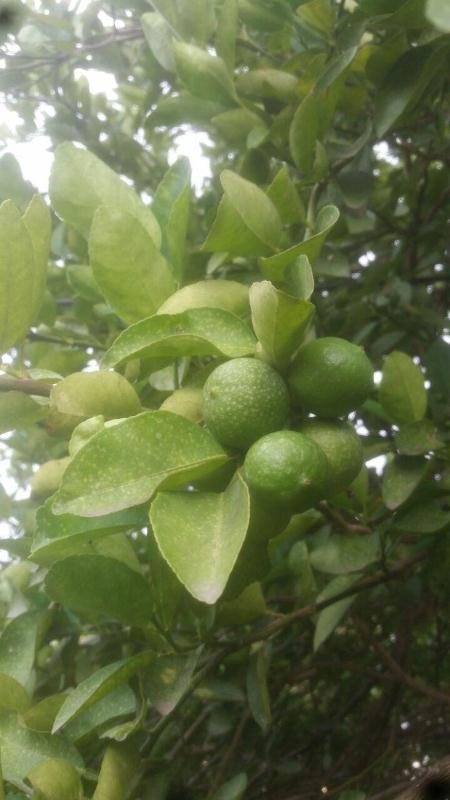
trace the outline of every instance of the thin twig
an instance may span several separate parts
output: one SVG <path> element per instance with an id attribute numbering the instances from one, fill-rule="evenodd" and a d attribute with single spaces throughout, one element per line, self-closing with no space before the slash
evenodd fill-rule
<path id="1" fill-rule="evenodd" d="M 228 766 L 238 746 L 250 715 L 250 711 L 246 709 L 243 714 L 233 736 L 229 746 L 226 750 L 217 770 L 216 774 L 207 797 L 207 800 L 212 800 L 217 790 L 222 784 L 225 777 Z"/>

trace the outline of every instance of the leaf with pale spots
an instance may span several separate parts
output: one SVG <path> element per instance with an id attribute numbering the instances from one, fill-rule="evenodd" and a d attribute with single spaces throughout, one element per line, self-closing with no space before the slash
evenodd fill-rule
<path id="1" fill-rule="evenodd" d="M 150 519 L 160 551 L 178 578 L 195 598 L 205 603 L 214 604 L 222 594 L 243 544 L 248 528 L 250 513 L 250 499 L 247 486 L 237 473 L 223 494 L 205 493 L 174 493 L 164 492 L 158 495 L 151 507 Z"/>
<path id="2" fill-rule="evenodd" d="M 81 757 L 73 745 L 65 739 L 29 729 L 23 723 L 21 716 L 11 713 L 1 713 L 0 718 L 0 733 L 1 763 L 4 780 L 21 789 L 26 788 L 24 781 L 31 771 L 50 758 L 62 758 L 79 768 L 84 765 Z"/>
<path id="3" fill-rule="evenodd" d="M 139 358 L 172 359 L 187 356 L 221 355 L 230 358 L 252 355 L 255 349 L 256 340 L 248 325 L 230 312 L 217 308 L 195 308 L 176 314 L 159 314 L 134 324 L 120 334 L 103 359 L 103 366 L 117 366 L 131 359 Z"/>
<path id="4" fill-rule="evenodd" d="M 57 514 L 70 513 L 86 517 L 103 515 L 141 504 L 149 500 L 159 488 L 175 488 L 214 471 L 228 460 L 229 456 L 208 432 L 189 420 L 167 411 L 142 413 L 101 431 L 92 437 L 74 457 L 65 473 L 61 487 L 55 496 L 53 511 Z"/>
<path id="5" fill-rule="evenodd" d="M 200 649 L 188 654 L 169 654 L 161 656 L 151 663 L 144 673 L 143 680 L 144 692 L 151 704 L 164 716 L 171 713 L 189 686 L 200 655 Z"/>

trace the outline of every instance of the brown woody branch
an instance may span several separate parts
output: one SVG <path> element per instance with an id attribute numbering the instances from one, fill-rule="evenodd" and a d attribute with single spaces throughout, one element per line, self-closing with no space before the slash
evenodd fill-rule
<path id="1" fill-rule="evenodd" d="M 433 701 L 450 705 L 450 695 L 426 684 L 421 678 L 417 678 L 404 671 L 403 669 L 384 646 L 381 642 L 376 639 L 371 633 L 369 628 L 365 622 L 354 614 L 353 617 L 354 621 L 363 636 L 397 680 L 414 690 L 428 697 Z"/>
<path id="2" fill-rule="evenodd" d="M 52 389 L 52 384 L 30 379 L 19 379 L 6 376 L 0 376 L 0 392 L 18 391 L 29 395 L 49 397 Z"/>

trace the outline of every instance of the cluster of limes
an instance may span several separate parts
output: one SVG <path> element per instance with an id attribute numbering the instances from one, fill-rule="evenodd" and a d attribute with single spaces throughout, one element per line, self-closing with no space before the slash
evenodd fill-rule
<path id="1" fill-rule="evenodd" d="M 235 358 L 216 367 L 205 383 L 203 397 L 203 413 L 206 424 L 213 435 L 226 448 L 245 452 L 243 471 L 244 477 L 254 497 L 266 503 L 299 512 L 306 510 L 319 500 L 345 488 L 353 481 L 361 469 L 363 457 L 360 439 L 351 424 L 339 418 L 347 415 L 367 399 L 373 384 L 373 371 L 369 360 L 361 348 L 341 338 L 324 337 L 306 343 L 294 359 L 286 382 L 273 367 L 261 360 L 250 358 Z M 289 429 L 291 408 L 300 407 L 304 421 L 294 429 Z"/>

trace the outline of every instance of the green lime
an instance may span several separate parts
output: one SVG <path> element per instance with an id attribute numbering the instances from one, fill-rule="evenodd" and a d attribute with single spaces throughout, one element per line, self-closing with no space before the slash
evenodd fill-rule
<path id="1" fill-rule="evenodd" d="M 306 421 L 299 429 L 301 433 L 311 439 L 321 448 L 328 460 L 330 468 L 330 491 L 334 493 L 345 488 L 356 478 L 363 464 L 363 450 L 360 438 L 351 424 L 338 420 L 315 419 Z"/>
<path id="2" fill-rule="evenodd" d="M 290 384 L 293 395 L 305 410 L 326 417 L 337 417 L 348 414 L 366 400 L 373 386 L 373 371 L 370 361 L 360 347 L 344 339 L 332 337 L 326 337 L 310 341 L 301 348 L 293 363 L 290 378 Z"/>
<path id="3" fill-rule="evenodd" d="M 265 434 L 282 428 L 286 421 L 289 409 L 289 401 L 287 388 L 283 380 L 273 368 L 264 362 L 251 358 L 236 358 L 220 365 L 213 371 L 206 381 L 203 392 L 203 415 L 208 428 L 222 445 L 236 449 L 246 449 L 255 441 Z"/>
<path id="4" fill-rule="evenodd" d="M 301 433 L 283 430 L 263 436 L 249 449 L 244 462 L 244 477 L 254 495 L 262 501 L 298 511 L 303 511 L 315 504 L 326 493 L 329 479 L 329 467 L 326 457 L 318 445 Z"/>

